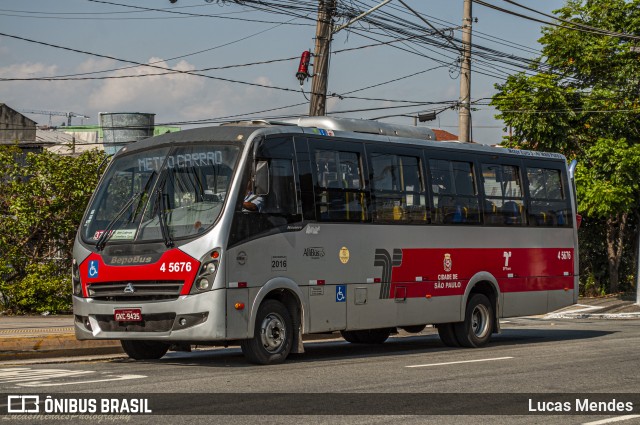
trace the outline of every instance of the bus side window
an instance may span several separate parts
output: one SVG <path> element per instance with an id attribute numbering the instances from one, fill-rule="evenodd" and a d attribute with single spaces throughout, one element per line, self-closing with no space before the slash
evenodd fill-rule
<path id="1" fill-rule="evenodd" d="M 480 219 L 478 195 L 475 182 L 475 174 L 473 170 L 473 164 L 469 162 L 432 159 L 428 161 L 432 187 L 434 211 L 433 210 L 434 223 L 445 224 L 478 224 Z"/>
<path id="2" fill-rule="evenodd" d="M 527 223 L 526 214 L 526 209 L 524 201 L 524 194 L 520 176 L 519 167 L 511 165 L 495 164 L 482 164 L 482 179 L 485 196 L 484 209 L 484 219 L 486 224 L 499 225 L 523 225 Z"/>
<path id="3" fill-rule="evenodd" d="M 556 169 L 549 169 L 533 167 L 527 167 L 527 176 L 530 201 L 530 209 L 529 213 L 531 225 L 538 226 L 542 226 L 563 227 L 572 225 L 569 202 L 565 194 L 561 171 Z"/>
<path id="4" fill-rule="evenodd" d="M 319 221 L 367 221 L 366 200 L 366 194 L 363 189 L 364 183 L 361 167 L 361 158 L 359 153 L 334 150 L 316 149 L 313 153 L 317 171 L 315 192 L 316 202 L 316 215 Z"/>
<path id="5" fill-rule="evenodd" d="M 269 164 L 270 186 L 268 195 L 266 197 L 263 212 L 267 214 L 274 214 L 282 216 L 296 215 L 296 201 L 295 180 L 292 160 L 286 159 L 270 159 Z"/>
<path id="6" fill-rule="evenodd" d="M 374 152 L 369 154 L 371 166 L 372 200 L 372 216 L 374 222 L 416 223 L 425 223 L 428 219 L 426 204 L 426 198 L 420 170 L 420 159 L 417 157 Z"/>

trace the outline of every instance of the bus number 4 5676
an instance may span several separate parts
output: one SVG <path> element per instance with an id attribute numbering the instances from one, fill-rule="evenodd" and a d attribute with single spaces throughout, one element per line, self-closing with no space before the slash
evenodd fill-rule
<path id="1" fill-rule="evenodd" d="M 183 271 L 189 272 L 192 270 L 192 266 L 190 262 L 173 262 L 165 263 L 163 262 L 160 267 L 160 271 L 173 273 L 176 272 L 185 272 Z"/>

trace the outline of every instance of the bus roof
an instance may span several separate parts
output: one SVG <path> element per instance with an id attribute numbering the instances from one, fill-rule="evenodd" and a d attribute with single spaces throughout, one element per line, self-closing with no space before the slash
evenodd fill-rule
<path id="1" fill-rule="evenodd" d="M 281 121 L 259 120 L 232 122 L 217 126 L 190 129 L 161 135 L 131 143 L 121 150 L 122 153 L 132 151 L 142 150 L 157 146 L 196 142 L 218 142 L 235 143 L 242 145 L 253 136 L 273 134 L 307 134 L 322 137 L 329 137 L 333 136 L 355 140 L 411 145 L 418 147 L 426 147 L 464 151 L 483 152 L 490 154 L 561 160 L 567 161 L 563 154 L 514 149 L 471 143 L 464 143 L 453 141 L 436 141 L 433 130 L 423 127 L 419 127 L 387 124 L 368 120 L 322 117 L 305 117 Z"/>

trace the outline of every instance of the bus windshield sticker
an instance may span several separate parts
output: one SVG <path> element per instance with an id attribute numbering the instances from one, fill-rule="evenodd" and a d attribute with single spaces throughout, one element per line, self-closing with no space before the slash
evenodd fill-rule
<path id="1" fill-rule="evenodd" d="M 336 288 L 336 302 L 345 302 L 346 300 L 346 285 L 337 285 Z"/>
<path id="2" fill-rule="evenodd" d="M 271 270 L 274 271 L 286 271 L 287 269 L 287 257 L 285 256 L 272 256 L 271 259 Z"/>
<path id="3" fill-rule="evenodd" d="M 342 264 L 347 264 L 350 258 L 350 253 L 347 247 L 342 247 L 339 252 L 339 258 Z"/>
<path id="4" fill-rule="evenodd" d="M 112 234 L 111 239 L 114 240 L 133 240 L 135 237 L 136 233 L 136 229 L 118 229 Z"/>

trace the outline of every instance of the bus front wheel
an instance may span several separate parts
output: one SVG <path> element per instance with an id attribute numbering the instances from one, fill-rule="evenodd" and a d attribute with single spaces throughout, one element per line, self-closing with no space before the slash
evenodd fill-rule
<path id="1" fill-rule="evenodd" d="M 126 354 L 131 358 L 137 360 L 152 360 L 159 359 L 165 355 L 169 349 L 170 345 L 166 343 L 154 341 L 134 340 L 121 340 L 121 345 Z"/>
<path id="2" fill-rule="evenodd" d="M 485 295 L 477 293 L 471 296 L 466 306 L 465 321 L 457 323 L 453 325 L 457 341 L 464 347 L 473 348 L 484 346 L 489 341 L 494 325 L 494 318 L 493 309 L 490 301 Z"/>
<path id="3" fill-rule="evenodd" d="M 293 329 L 292 320 L 289 312 L 285 306 L 278 301 L 269 299 L 263 302 L 260 306 L 257 313 L 254 334 L 253 338 L 241 341 L 241 348 L 243 353 L 247 360 L 253 363 L 265 365 L 270 364 L 282 363 L 286 359 L 292 348 L 293 336 Z"/>

